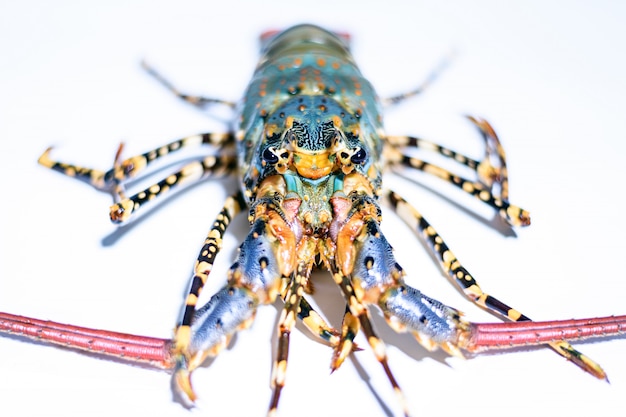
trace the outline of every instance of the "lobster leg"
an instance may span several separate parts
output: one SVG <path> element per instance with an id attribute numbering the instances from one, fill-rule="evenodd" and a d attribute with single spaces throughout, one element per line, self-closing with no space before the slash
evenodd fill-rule
<path id="1" fill-rule="evenodd" d="M 403 220 L 420 234 L 428 244 L 432 253 L 439 261 L 441 268 L 472 302 L 495 313 L 500 316 L 509 320 L 522 322 L 531 320 L 518 311 L 484 292 L 470 274 L 461 264 L 432 226 L 427 222 L 421 214 L 400 196 L 390 191 L 385 191 L 384 197 L 393 209 Z M 606 374 L 599 365 L 575 349 L 568 343 L 563 341 L 548 342 L 549 346 L 562 356 L 573 362 L 582 369 L 601 379 L 606 379 Z"/>
<path id="2" fill-rule="evenodd" d="M 486 120 L 467 116 L 470 121 L 478 128 L 485 142 L 485 155 L 481 161 L 470 158 L 455 151 L 424 139 L 406 136 L 388 136 L 384 139 L 393 146 L 385 150 L 387 157 L 392 165 L 401 165 L 434 175 L 472 195 L 494 208 L 510 224 L 514 226 L 526 226 L 530 224 L 530 217 L 528 212 L 518 207 L 511 205 L 508 200 L 508 176 L 505 152 L 494 130 Z M 408 147 L 419 148 L 435 152 L 468 167 L 476 173 L 477 181 L 472 181 L 453 174 L 443 168 L 416 158 L 404 155 L 401 150 L 402 147 Z M 494 185 L 498 185 L 498 190 L 494 190 Z"/>
<path id="3" fill-rule="evenodd" d="M 221 349 L 227 346 L 235 332 L 248 326 L 253 320 L 257 306 L 272 303 L 280 293 L 283 277 L 291 275 L 294 269 L 293 260 L 279 258 L 285 241 L 295 244 L 295 240 L 282 217 L 273 211 L 261 212 L 256 214 L 250 233 L 240 247 L 238 258 L 230 268 L 227 286 L 214 295 L 205 306 L 196 311 L 195 307 L 201 290 L 211 270 L 213 262 L 221 244 L 221 238 L 232 214 L 242 207 L 241 203 L 230 197 L 231 203 L 227 203 L 211 231 L 197 261 L 191 290 L 187 300 L 183 318 L 175 333 L 173 355 L 176 361 L 174 377 L 175 384 L 183 398 L 193 402 L 196 397 L 191 385 L 190 374 L 208 357 L 217 355 Z"/>
<path id="4" fill-rule="evenodd" d="M 186 334 L 181 335 L 181 326 L 177 330 L 173 350 L 173 357 L 175 361 L 174 376 L 173 376 L 176 389 L 184 400 L 193 403 L 197 398 L 193 390 L 191 382 L 191 373 L 209 357 L 217 356 L 221 350 L 227 346 L 234 334 L 238 331 L 249 327 L 255 316 L 257 306 L 261 303 L 259 296 L 248 288 L 236 285 L 227 285 L 215 294 L 206 305 L 194 312 L 192 323 L 189 327 L 189 340 L 182 340 Z"/>
<path id="5" fill-rule="evenodd" d="M 394 161 L 394 165 L 402 165 L 425 172 L 432 174 L 457 187 L 497 210 L 498 214 L 508 223 L 514 226 L 528 226 L 530 223 L 530 215 L 527 211 L 504 200 L 494 195 L 486 186 L 479 182 L 466 179 L 451 173 L 443 168 L 416 158 L 403 155 L 399 155 L 399 158 Z"/>
<path id="6" fill-rule="evenodd" d="M 509 197 L 508 188 L 508 172 L 506 164 L 506 157 L 505 152 L 498 137 L 493 128 L 486 120 L 477 118 L 470 116 L 466 116 L 480 131 L 486 145 L 484 158 L 477 167 L 477 172 L 479 179 L 484 185 L 488 186 L 490 191 L 493 192 L 493 185 L 498 184 L 500 188 L 500 198 L 507 202 Z"/>
<path id="7" fill-rule="evenodd" d="M 186 299 L 182 317 L 175 334 L 176 348 L 182 352 L 187 351 L 191 342 L 192 334 L 191 327 L 195 312 L 198 299 L 211 271 L 217 255 L 222 246 L 222 242 L 227 228 L 230 224 L 232 220 L 246 205 L 240 191 L 234 195 L 228 197 L 222 209 L 218 215 L 210 230 L 200 251 L 194 267 L 194 273 L 188 295 Z"/>
<path id="8" fill-rule="evenodd" d="M 384 140 L 395 148 L 403 148 L 405 147 L 421 149 L 434 152 L 444 157 L 448 158 L 477 172 L 481 161 L 474 159 L 431 141 L 422 138 L 411 136 L 388 135 L 384 137 Z"/>
<path id="9" fill-rule="evenodd" d="M 203 109 L 214 104 L 221 104 L 235 109 L 236 103 L 234 102 L 214 98 L 199 96 L 185 94 L 180 92 L 176 87 L 153 68 L 149 64 L 142 60 L 141 64 L 144 69 L 161 84 L 179 98 L 196 107 Z"/>
<path id="10" fill-rule="evenodd" d="M 347 304 L 342 323 L 342 330 L 340 340 L 334 349 L 333 356 L 331 363 L 331 372 L 333 372 L 339 368 L 348 356 L 355 348 L 354 340 L 360 328 L 358 319 L 353 315 L 348 305 Z"/>
<path id="11" fill-rule="evenodd" d="M 117 184 L 136 177 L 150 165 L 158 160 L 184 149 L 205 145 L 211 145 L 221 149 L 235 140 L 231 133 L 203 133 L 182 138 L 139 155 L 119 161 L 123 148 L 123 143 L 119 147 L 115 156 L 114 167 L 106 172 L 98 170 L 60 162 L 50 159 L 51 148 L 46 149 L 38 161 L 43 166 L 85 182 L 102 191 L 110 191 Z"/>
<path id="12" fill-rule="evenodd" d="M 342 334 L 342 341 L 335 350 L 332 364 L 338 366 L 345 357 L 354 337 L 361 327 L 377 359 L 382 366 L 393 388 L 400 400 L 405 416 L 409 415 L 404 395 L 389 366 L 384 342 L 376 335 L 367 308 L 371 304 L 377 304 L 381 294 L 388 286 L 396 285 L 401 278 L 402 273 L 391 252 L 391 248 L 382 234 L 379 226 L 380 218 L 380 209 L 373 198 L 356 191 L 349 194 L 352 205 L 348 212 L 341 228 L 337 234 L 335 258 L 328 265 L 335 281 L 340 288 L 346 300 L 349 310 L 344 317 L 344 324 Z M 375 265 L 376 270 L 371 269 Z"/>
<path id="13" fill-rule="evenodd" d="M 408 408 L 405 397 L 388 364 L 388 359 L 384 342 L 376 335 L 372 325 L 367 307 L 355 292 L 353 282 L 338 269 L 332 268 L 332 273 L 335 281 L 340 287 L 347 302 L 350 313 L 344 317 L 344 322 L 349 329 L 347 335 L 353 338 L 361 327 L 378 361 L 382 366 L 387 377 L 403 408 L 405 417 L 409 416 Z M 357 318 L 358 322 L 352 321 Z M 338 357 L 336 352 L 334 357 Z"/>
<path id="14" fill-rule="evenodd" d="M 115 203 L 110 210 L 111 220 L 118 224 L 127 221 L 135 209 L 176 186 L 198 180 L 213 175 L 232 172 L 236 164 L 234 156 L 227 153 L 220 155 L 208 156 L 203 159 L 188 164 L 181 169 L 143 191 L 136 194 L 130 198 L 125 196 L 124 182 L 138 178 L 138 174 L 145 171 L 147 167 L 156 161 L 181 150 L 203 145 L 212 145 L 223 151 L 234 139 L 230 133 L 206 133 L 183 138 L 142 154 L 120 161 L 123 145 L 119 147 L 115 157 L 114 167 L 108 171 L 103 171 L 55 161 L 50 158 L 51 147 L 47 149 L 38 160 L 40 164 L 51 169 L 86 182 L 98 190 L 108 192 L 113 195 Z"/>
<path id="15" fill-rule="evenodd" d="M 234 171 L 236 164 L 236 157 L 233 155 L 224 154 L 222 155 L 207 156 L 201 160 L 194 161 L 185 165 L 179 170 L 170 174 L 165 178 L 137 193 L 129 197 L 123 197 L 123 194 L 118 194 L 122 199 L 110 207 L 110 219 L 115 224 L 120 224 L 127 223 L 139 208 L 143 207 L 148 203 L 174 189 L 180 189 L 186 185 L 190 185 L 206 178 L 222 176 L 227 175 Z"/>
<path id="16" fill-rule="evenodd" d="M 485 143 L 485 154 L 482 160 L 479 161 L 438 144 L 421 138 L 409 136 L 399 136 L 391 135 L 385 137 L 385 141 L 392 145 L 395 148 L 409 147 L 422 149 L 434 152 L 444 157 L 451 159 L 460 164 L 466 166 L 475 172 L 479 182 L 488 187 L 489 191 L 493 192 L 493 185 L 497 183 L 500 187 L 499 197 L 504 201 L 508 201 L 508 174 L 506 166 L 506 159 L 505 152 L 494 130 L 486 120 L 467 116 L 467 117 L 480 131 Z"/>
<path id="17" fill-rule="evenodd" d="M 194 272 L 181 321 L 176 331 L 177 346 L 184 350 L 189 344 L 192 336 L 191 325 L 199 296 L 207 280 L 216 257 L 222 245 L 222 241 L 227 228 L 232 220 L 246 205 L 240 192 L 227 199 L 209 232 L 195 264 Z M 338 343 L 338 332 L 325 323 L 319 315 L 303 297 L 299 309 L 298 316 L 313 334 L 322 338 L 333 346 Z"/>
<path id="18" fill-rule="evenodd" d="M 184 397 L 193 402 L 195 398 L 190 379 L 191 372 L 209 356 L 215 356 L 227 344 L 234 333 L 250 324 L 259 305 L 272 303 L 278 295 L 285 293 L 285 307 L 280 322 L 277 361 L 272 381 L 275 389 L 270 411 L 276 408 L 284 380 L 287 360 L 289 335 L 297 314 L 302 305 L 304 289 L 307 285 L 317 243 L 315 239 L 310 239 L 296 248 L 296 236 L 291 228 L 290 220 L 281 207 L 281 197 L 275 194 L 272 181 L 268 181 L 268 188 L 252 207 L 250 217 L 253 225 L 248 236 L 241 246 L 237 260 L 231 267 L 227 286 L 211 298 L 207 305 L 196 311 L 197 300 L 210 272 L 216 256 L 221 246 L 221 240 L 231 218 L 245 206 L 241 194 L 229 198 L 209 234 L 196 263 L 195 272 L 181 323 L 176 330 L 173 354 L 177 364 L 174 379 L 179 390 Z M 322 322 L 316 322 L 310 330 L 320 335 L 329 334 L 334 336 L 330 342 L 338 342 L 337 332 Z M 303 320 L 311 315 L 310 305 L 308 315 L 300 315 Z M 285 292 L 283 288 L 286 282 L 290 286 Z M 310 326 L 311 322 L 305 321 L 305 325 Z"/>
<path id="19" fill-rule="evenodd" d="M 429 350 L 441 347 L 450 354 L 462 356 L 457 347 L 458 334 L 468 331 L 469 327 L 468 323 L 462 320 L 460 312 L 424 295 L 418 290 L 407 285 L 403 278 L 404 272 L 393 256 L 392 248 L 382 233 L 378 222 L 373 219 L 367 220 L 355 241 L 356 251 L 353 262 L 347 269 L 351 270 L 351 283 L 344 282 L 340 284 L 346 293 L 350 292 L 354 295 L 349 300 L 360 299 L 367 303 L 377 305 L 383 312 L 388 323 L 394 330 L 401 332 L 410 329 L 419 343 Z M 351 313 L 359 313 L 351 305 Z"/>
<path id="20" fill-rule="evenodd" d="M 329 325 L 313 307 L 309 303 L 304 296 L 302 296 L 297 311 L 297 316 L 311 334 L 332 346 L 337 346 L 340 341 L 340 333 Z M 290 296 L 290 287 L 286 285 L 285 292 L 281 296 L 285 304 Z"/>
<path id="21" fill-rule="evenodd" d="M 285 382 L 288 359 L 290 334 L 295 324 L 295 319 L 298 308 L 302 300 L 303 288 L 310 277 L 311 265 L 300 262 L 296 271 L 287 290 L 285 298 L 285 304 L 282 310 L 278 325 L 278 336 L 277 353 L 272 372 L 271 383 L 273 392 L 268 412 L 268 416 L 274 416 L 278 407 L 281 392 Z"/>

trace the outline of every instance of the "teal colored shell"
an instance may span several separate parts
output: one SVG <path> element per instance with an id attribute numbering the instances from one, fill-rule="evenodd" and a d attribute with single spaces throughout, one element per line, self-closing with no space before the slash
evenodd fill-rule
<path id="1" fill-rule="evenodd" d="M 256 188 L 262 179 L 275 173 L 275 168 L 270 164 L 263 164 L 263 156 L 268 154 L 268 149 L 279 149 L 291 142 L 299 148 L 315 152 L 327 151 L 332 147 L 334 138 L 339 134 L 349 149 L 358 149 L 358 155 L 354 156 L 355 169 L 369 177 L 375 190 L 380 187 L 380 173 L 379 160 L 381 152 L 382 120 L 377 96 L 371 84 L 362 76 L 351 55 L 347 39 L 318 27 L 310 25 L 299 25 L 263 41 L 261 58 L 242 102 L 239 130 L 237 134 L 240 176 L 248 202 L 254 200 Z M 337 129 L 337 117 L 340 121 L 341 128 Z"/>

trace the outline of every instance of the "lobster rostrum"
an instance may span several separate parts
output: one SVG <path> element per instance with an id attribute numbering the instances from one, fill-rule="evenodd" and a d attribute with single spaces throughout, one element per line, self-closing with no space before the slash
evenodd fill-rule
<path id="1" fill-rule="evenodd" d="M 356 347 L 354 338 L 361 329 L 396 392 L 403 395 L 388 365 L 384 344 L 376 335 L 369 316 L 368 306 L 378 306 L 390 326 L 398 332 L 411 332 L 419 343 L 431 351 L 440 347 L 453 356 L 488 348 L 546 343 L 559 354 L 600 379 L 607 376 L 599 366 L 562 339 L 622 333 L 626 317 L 615 317 L 575 323 L 566 328 L 534 326 L 480 325 L 463 320 L 461 312 L 427 296 L 404 282 L 404 273 L 380 227 L 383 200 L 421 235 L 452 281 L 476 304 L 514 322 L 531 322 L 528 317 L 484 292 L 424 217 L 397 194 L 382 187 L 383 171 L 398 168 L 416 169 L 438 177 L 493 207 L 511 226 L 528 226 L 531 220 L 527 211 L 509 203 L 505 153 L 494 131 L 484 119 L 469 118 L 484 138 L 486 151 L 483 160 L 475 160 L 421 138 L 389 135 L 383 131 L 381 108 L 418 93 L 420 89 L 382 102 L 358 69 L 349 50 L 349 38 L 311 25 L 298 25 L 283 32 L 263 34 L 261 58 L 242 101 L 236 106 L 240 115 L 236 131 L 189 136 L 144 154 L 123 160 L 120 146 L 113 169 L 106 172 L 53 161 L 48 150 L 40 157 L 40 164 L 85 181 L 115 196 L 110 218 L 118 225 L 129 222 L 140 207 L 176 187 L 210 177 L 237 172 L 241 190 L 228 198 L 212 227 L 199 254 L 181 318 L 172 341 L 155 342 L 156 354 L 149 356 L 147 344 L 134 348 L 130 339 L 123 341 L 124 356 L 174 369 L 174 383 L 183 398 L 193 403 L 196 397 L 191 384 L 191 374 L 207 357 L 218 355 L 236 332 L 251 325 L 258 307 L 281 298 L 285 302 L 278 323 L 278 349 L 272 375 L 273 393 L 268 412 L 274 415 L 285 380 L 290 334 L 298 318 L 316 337 L 333 347 L 331 367 L 335 371 Z M 229 270 L 227 284 L 198 309 L 197 303 L 232 218 L 247 207 L 251 228 Z M 347 302 L 341 331 L 330 327 L 306 300 L 311 291 L 310 272 L 317 267 L 329 270 Z M 128 197 L 123 186 L 158 160 L 181 149 L 205 145 L 215 148 L 215 154 L 188 163 L 153 186 Z M 464 178 L 406 153 L 405 149 L 418 148 L 447 157 L 475 172 L 476 179 Z M 2 313 L 2 330 L 29 335 L 62 331 L 78 334 L 79 330 L 61 330 L 50 323 L 25 322 Z M 216 104 L 235 106 L 232 102 L 182 94 L 146 64 L 146 69 L 181 98 L 198 107 Z M 93 349 L 100 341 L 94 332 L 82 348 Z M 64 335 L 63 344 L 70 338 L 80 347 L 79 337 Z M 106 346 L 104 353 L 120 354 Z"/>

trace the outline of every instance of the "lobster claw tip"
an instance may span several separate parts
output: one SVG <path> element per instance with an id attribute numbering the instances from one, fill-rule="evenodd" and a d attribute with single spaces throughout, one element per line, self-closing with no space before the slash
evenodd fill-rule
<path id="1" fill-rule="evenodd" d="M 342 338 L 336 347 L 334 348 L 333 357 L 331 361 L 331 374 L 337 370 L 344 362 L 347 357 L 353 352 L 363 350 L 354 343 L 353 343 L 351 339 Z"/>
<path id="2" fill-rule="evenodd" d="M 173 379 L 173 384 L 177 392 L 184 401 L 190 405 L 194 405 L 197 399 L 197 396 L 194 391 L 192 386 L 191 379 L 191 372 L 187 369 L 183 367 L 177 367 L 174 374 Z"/>

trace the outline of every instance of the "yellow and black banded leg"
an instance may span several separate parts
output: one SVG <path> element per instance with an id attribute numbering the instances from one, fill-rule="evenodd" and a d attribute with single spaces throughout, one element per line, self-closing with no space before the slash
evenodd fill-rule
<path id="1" fill-rule="evenodd" d="M 331 361 L 331 372 L 333 372 L 340 367 L 351 352 L 357 349 L 354 339 L 358 333 L 360 328 L 358 320 L 352 313 L 348 305 L 343 317 L 341 334 L 339 342 L 334 348 L 333 357 Z"/>
<path id="2" fill-rule="evenodd" d="M 216 218 L 205 240 L 194 267 L 194 273 L 180 323 L 177 327 L 174 340 L 175 354 L 181 355 L 188 351 L 189 345 L 191 338 L 191 324 L 200 294 L 205 284 L 212 269 L 216 257 L 222 246 L 223 239 L 226 231 L 232 220 L 241 210 L 247 206 L 245 201 L 241 192 L 237 193 L 227 198 L 222 209 Z"/>
<path id="3" fill-rule="evenodd" d="M 387 148 L 385 152 L 391 166 L 403 166 L 411 168 L 436 176 L 468 193 L 496 210 L 500 216 L 510 224 L 514 226 L 526 226 L 530 225 L 530 216 L 529 212 L 517 206 L 510 204 L 508 201 L 498 197 L 491 192 L 489 187 L 478 181 L 472 181 L 454 174 L 443 168 L 417 158 L 404 155 L 400 150 L 393 148 Z"/>
<path id="4" fill-rule="evenodd" d="M 466 116 L 479 130 L 485 142 L 485 155 L 483 159 L 476 168 L 479 180 L 493 192 L 493 186 L 497 184 L 500 188 L 499 195 L 502 200 L 507 201 L 509 197 L 508 186 L 508 174 L 505 151 L 494 129 L 486 120 L 477 118 L 470 116 Z"/>
<path id="5" fill-rule="evenodd" d="M 234 108 L 237 104 L 233 102 L 220 99 L 186 94 L 181 92 L 170 82 L 152 67 L 143 60 L 141 64 L 145 70 L 161 84 L 175 95 L 190 104 L 202 109 L 214 104 L 219 104 Z"/>
<path id="6" fill-rule="evenodd" d="M 194 274 L 182 319 L 179 326 L 181 335 L 188 334 L 190 326 L 201 290 L 205 284 L 217 254 L 221 248 L 222 241 L 227 228 L 231 221 L 246 205 L 240 193 L 228 198 L 222 210 L 216 219 L 206 239 L 198 257 L 194 270 Z M 297 312 L 298 317 L 312 334 L 327 342 L 332 346 L 336 346 L 339 341 L 339 332 L 327 324 L 322 318 L 311 306 L 305 298 L 301 297 Z M 287 293 L 283 294 L 283 300 L 286 301 Z M 181 338 L 180 347 L 185 346 Z"/>
<path id="7" fill-rule="evenodd" d="M 505 152 L 498 137 L 493 128 L 486 120 L 466 116 L 479 130 L 485 143 L 485 154 L 482 160 L 478 161 L 455 151 L 430 141 L 421 138 L 408 136 L 389 136 L 384 139 L 394 147 L 386 150 L 393 164 L 408 166 L 434 175 L 457 186 L 465 191 L 474 195 L 483 201 L 499 210 L 500 215 L 509 221 L 505 213 L 510 210 L 509 218 L 517 208 L 509 209 L 503 209 L 504 206 L 511 206 L 509 202 L 508 175 Z M 401 148 L 416 148 L 434 152 L 469 168 L 476 173 L 477 181 L 471 181 L 454 175 L 442 168 L 415 158 L 409 158 L 403 155 Z M 520 211 L 521 220 L 511 223 L 515 226 L 530 224 L 528 212 Z M 491 196 L 485 193 L 486 189 Z"/>
<path id="8" fill-rule="evenodd" d="M 455 151 L 431 141 L 421 138 L 412 136 L 390 135 L 384 138 L 386 142 L 396 148 L 402 148 L 407 147 L 421 149 L 433 152 L 445 157 L 453 160 L 462 165 L 466 166 L 474 171 L 477 171 L 480 164 L 480 161 L 466 156 Z"/>
<path id="9" fill-rule="evenodd" d="M 105 174 L 105 181 L 113 183 L 120 183 L 124 181 L 138 177 L 138 174 L 142 172 L 155 162 L 163 159 L 183 150 L 191 149 L 206 145 L 215 147 L 217 151 L 222 151 L 229 146 L 235 143 L 234 134 L 228 132 L 224 133 L 205 133 L 192 135 L 178 139 L 167 144 L 156 148 L 133 157 L 127 158 L 119 162 L 117 160 L 121 151 L 118 151 L 118 157 L 116 157 L 116 166 Z"/>
<path id="10" fill-rule="evenodd" d="M 111 193 L 115 203 L 110 210 L 111 220 L 115 223 L 121 223 L 127 220 L 132 212 L 141 205 L 159 195 L 162 190 L 168 190 L 177 185 L 189 182 L 192 178 L 201 179 L 209 176 L 230 173 L 234 168 L 237 162 L 230 152 L 224 152 L 215 156 L 209 156 L 199 161 L 189 164 L 178 172 L 171 175 L 154 185 L 128 199 L 125 194 L 124 182 L 135 179 L 153 163 L 180 150 L 205 145 L 215 146 L 218 151 L 225 151 L 234 141 L 233 135 L 229 133 L 207 133 L 185 137 L 142 154 L 119 161 L 123 146 L 121 145 L 116 153 L 114 168 L 107 171 L 103 171 L 55 161 L 50 158 L 51 147 L 47 149 L 39 159 L 39 163 L 44 166 L 87 183 L 101 191 Z"/>
<path id="11" fill-rule="evenodd" d="M 503 200 L 508 200 L 508 177 L 505 152 L 492 126 L 485 119 L 478 119 L 471 116 L 466 116 L 479 130 L 485 143 L 485 155 L 481 161 L 469 157 L 431 141 L 417 137 L 392 135 L 385 138 L 387 142 L 397 148 L 408 147 L 421 149 L 433 152 L 453 160 L 462 165 L 466 166 L 475 172 L 479 181 L 493 192 L 493 185 L 498 184 L 500 187 L 499 197 Z"/>
<path id="12" fill-rule="evenodd" d="M 47 148 L 37 161 L 42 165 L 53 170 L 85 182 L 102 191 L 111 192 L 120 183 L 130 179 L 135 178 L 151 164 L 157 160 L 183 149 L 204 145 L 211 145 L 220 149 L 226 145 L 234 143 L 234 136 L 230 133 L 205 133 L 182 138 L 142 154 L 119 161 L 123 148 L 123 144 L 119 146 L 114 162 L 114 168 L 104 171 L 51 160 L 50 155 L 52 148 Z"/>
<path id="13" fill-rule="evenodd" d="M 309 278 L 311 270 L 311 263 L 303 262 L 299 262 L 295 272 L 291 278 L 284 299 L 285 303 L 280 316 L 278 324 L 278 334 L 277 353 L 272 372 L 271 380 L 271 384 L 273 391 L 268 411 L 268 416 L 275 416 L 279 401 L 281 392 L 284 386 L 288 361 L 290 334 L 295 324 L 297 312 L 303 299 L 304 287 Z"/>
<path id="14" fill-rule="evenodd" d="M 297 316 L 302 322 L 310 333 L 314 336 L 334 347 L 338 345 L 340 338 L 340 333 L 329 325 L 321 316 L 309 303 L 304 296 L 302 296 L 297 311 Z M 287 302 L 289 286 L 286 286 L 284 293 L 280 295 L 284 302 Z"/>
<path id="15" fill-rule="evenodd" d="M 438 260 L 442 269 L 472 302 L 495 313 L 501 317 L 514 321 L 531 321 L 528 317 L 494 297 L 484 292 L 477 282 L 456 257 L 436 231 L 418 211 L 399 195 L 386 189 L 384 197 L 396 213 L 410 226 L 420 234 L 427 243 L 432 253 Z M 584 370 L 601 379 L 606 379 L 606 374 L 598 364 L 575 349 L 566 341 L 549 342 L 549 346 L 562 356 L 571 361 Z"/>
<path id="16" fill-rule="evenodd" d="M 350 330 L 356 334 L 361 327 L 376 358 L 383 368 L 388 379 L 402 406 L 405 417 L 409 416 L 407 404 L 404 395 L 389 366 L 384 342 L 375 333 L 367 308 L 355 292 L 354 287 L 349 278 L 342 273 L 337 267 L 332 266 L 331 271 L 333 278 L 340 288 L 346 300 L 350 313 L 349 320 L 357 319 L 359 324 L 352 322 L 349 324 Z"/>
<path id="17" fill-rule="evenodd" d="M 128 198 L 124 198 L 110 207 L 110 218 L 113 223 L 120 224 L 127 222 L 138 209 L 153 201 L 158 197 L 162 196 L 173 189 L 199 182 L 204 179 L 211 177 L 216 177 L 228 175 L 235 170 L 237 163 L 236 156 L 229 154 L 208 156 L 200 160 L 188 163 L 179 170 L 170 174 L 165 178 Z"/>
<path id="18" fill-rule="evenodd" d="M 111 191 L 104 180 L 105 176 L 105 171 L 83 167 L 77 165 L 69 164 L 57 161 L 53 161 L 50 157 L 50 153 L 53 147 L 49 147 L 39 158 L 38 163 L 43 166 L 73 178 L 75 178 L 88 184 L 99 190 L 106 191 Z"/>

